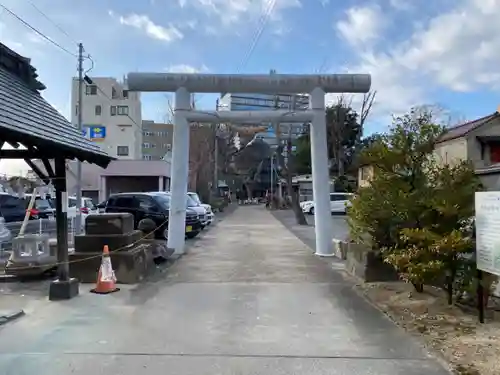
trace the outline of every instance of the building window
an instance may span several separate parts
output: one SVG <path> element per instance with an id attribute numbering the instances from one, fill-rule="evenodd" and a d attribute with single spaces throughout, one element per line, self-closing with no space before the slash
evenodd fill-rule
<path id="1" fill-rule="evenodd" d="M 151 145 L 151 148 L 156 148 L 156 144 L 155 143 L 151 143 L 150 147 Z"/>
<path id="2" fill-rule="evenodd" d="M 151 145 L 152 144 L 145 142 L 147 143 L 143 143 L 143 148 L 149 149 Z"/>
<path id="3" fill-rule="evenodd" d="M 95 85 L 87 85 L 86 88 L 86 95 L 97 95 L 97 86 Z"/>
<path id="4" fill-rule="evenodd" d="M 123 115 L 127 116 L 128 114 L 128 106 L 117 106 L 117 111 L 118 115 Z"/>
<path id="5" fill-rule="evenodd" d="M 116 116 L 117 112 L 117 107 L 115 106 L 111 106 L 110 108 L 110 112 L 111 116 Z"/>
<path id="6" fill-rule="evenodd" d="M 129 96 L 128 90 L 123 90 L 123 98 L 127 99 Z"/>
<path id="7" fill-rule="evenodd" d="M 95 114 L 96 116 L 100 116 L 102 111 L 102 109 L 101 105 L 96 105 L 95 108 Z"/>
<path id="8" fill-rule="evenodd" d="M 127 146 L 117 146 L 117 156 L 129 156 L 129 147 Z"/>
<path id="9" fill-rule="evenodd" d="M 148 161 L 152 160 L 152 156 L 150 155 L 143 155 L 143 160 L 148 160 Z"/>
<path id="10" fill-rule="evenodd" d="M 118 97 L 116 89 L 113 87 L 112 88 L 112 99 L 117 99 Z"/>

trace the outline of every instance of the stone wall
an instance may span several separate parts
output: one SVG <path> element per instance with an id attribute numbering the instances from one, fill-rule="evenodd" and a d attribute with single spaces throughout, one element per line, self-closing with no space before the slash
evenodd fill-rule
<path id="1" fill-rule="evenodd" d="M 367 246 L 361 244 L 344 242 L 338 245 L 339 250 L 342 257 L 346 262 L 346 270 L 350 273 L 362 279 L 363 281 L 368 282 L 397 281 L 399 278 L 397 273 L 391 265 L 384 263 L 380 255 Z"/>

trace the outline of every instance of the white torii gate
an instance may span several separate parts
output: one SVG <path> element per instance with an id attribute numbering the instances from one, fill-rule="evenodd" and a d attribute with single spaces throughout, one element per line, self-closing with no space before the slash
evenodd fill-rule
<path id="1" fill-rule="evenodd" d="M 329 176 L 328 166 L 325 97 L 325 93 L 367 93 L 371 86 L 371 76 L 366 74 L 314 75 L 287 75 L 283 74 L 263 75 L 195 74 L 139 73 L 129 73 L 127 81 L 129 91 L 158 92 L 175 92 L 174 128 L 171 173 L 171 204 L 168 228 L 169 233 L 167 246 L 179 254 L 184 253 L 185 237 L 186 195 L 188 180 L 189 146 L 189 122 L 198 122 L 264 123 L 295 122 L 304 123 L 310 122 L 312 168 L 315 215 L 316 255 L 323 256 L 333 256 L 332 247 Z M 294 112 L 280 110 L 266 111 L 197 111 L 192 109 L 190 99 L 191 93 L 265 93 L 269 94 L 284 93 L 310 93 L 310 110 Z"/>

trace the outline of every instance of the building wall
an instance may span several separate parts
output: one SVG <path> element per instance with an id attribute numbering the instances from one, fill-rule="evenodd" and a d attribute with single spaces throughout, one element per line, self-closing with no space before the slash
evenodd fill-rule
<path id="1" fill-rule="evenodd" d="M 121 159 L 142 159 L 142 127 L 140 92 L 128 92 L 125 85 L 114 78 L 100 77 L 92 77 L 93 83 L 98 86 L 100 90 L 84 83 L 82 116 L 84 129 L 88 129 L 85 134 L 111 156 Z M 77 127 L 78 115 L 78 80 L 74 77 L 72 81 L 71 106 L 71 122 Z M 100 139 L 93 137 L 100 134 L 104 136 Z"/>
<path id="2" fill-rule="evenodd" d="M 110 190 L 102 180 L 112 177 L 120 177 L 127 178 L 127 186 L 122 187 L 125 189 L 132 189 L 128 186 L 136 186 L 134 181 L 139 182 L 144 179 L 152 178 L 158 182 L 156 186 L 160 185 L 159 180 L 161 177 L 164 181 L 163 189 L 168 189 L 170 185 L 170 163 L 166 161 L 120 160 L 116 160 L 111 162 L 106 169 L 101 168 L 94 164 L 82 163 L 82 187 L 83 195 L 94 198 L 96 192 L 103 190 Z M 72 195 L 76 194 L 76 161 L 68 161 L 67 166 L 66 181 L 68 194 Z M 45 174 L 45 169 L 42 162 L 38 160 L 33 161 Z M 105 196 L 101 193 L 98 199 L 103 200 Z M 53 168 L 53 163 L 51 162 Z"/>
<path id="3" fill-rule="evenodd" d="M 173 135 L 173 125 L 164 123 L 155 123 L 154 121 L 144 120 L 142 122 L 142 158 L 145 160 L 161 160 L 166 154 L 171 152 Z"/>
<path id="4" fill-rule="evenodd" d="M 160 182 L 159 177 L 155 176 L 151 176 L 138 178 L 121 176 L 110 176 L 106 178 L 106 193 L 105 191 L 107 197 L 112 194 L 131 192 L 145 192 L 158 191 Z"/>
<path id="5" fill-rule="evenodd" d="M 481 182 L 484 186 L 486 190 L 491 191 L 499 191 L 500 189 L 500 170 L 495 173 L 480 175 L 478 175 L 479 178 Z"/>
<path id="6" fill-rule="evenodd" d="M 433 153 L 435 158 L 437 162 L 444 164 L 448 164 L 452 165 L 460 161 L 468 159 L 468 144 L 466 138 L 458 138 L 456 139 L 450 140 L 436 145 Z"/>

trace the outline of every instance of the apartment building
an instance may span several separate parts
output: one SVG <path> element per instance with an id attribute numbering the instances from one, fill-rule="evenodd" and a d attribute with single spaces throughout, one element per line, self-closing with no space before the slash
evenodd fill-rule
<path id="1" fill-rule="evenodd" d="M 256 93 L 252 94 L 242 93 L 226 93 L 220 98 L 217 110 L 243 111 L 276 110 L 274 109 L 287 110 L 307 110 L 309 106 L 309 95 L 301 94 L 260 94 Z M 280 123 L 279 128 L 282 139 L 290 134 L 293 140 L 302 135 L 307 125 L 298 123 Z M 266 132 L 256 133 L 255 138 L 261 139 L 270 145 L 275 146 L 278 144 L 275 127 L 270 124 Z M 271 70 L 270 75 L 276 74 L 276 70 Z M 260 126 L 263 124 L 256 124 L 255 125 Z"/>
<path id="2" fill-rule="evenodd" d="M 142 126 L 140 92 L 129 92 L 126 87 L 126 82 L 119 82 L 116 78 L 106 77 L 91 77 L 90 82 L 84 82 L 82 109 L 78 104 L 78 79 L 73 77 L 71 98 L 72 108 L 71 122 L 77 127 L 78 114 L 82 110 L 83 135 L 100 146 L 103 151 L 116 158 L 133 160 L 142 159 Z"/>
<path id="3" fill-rule="evenodd" d="M 158 123 L 148 120 L 142 120 L 142 158 L 145 160 L 162 160 L 166 155 L 170 154 L 172 149 L 173 129 L 173 125 L 166 123 Z"/>
<path id="4" fill-rule="evenodd" d="M 278 109 L 285 110 L 295 108 L 295 110 L 304 110 L 308 109 L 309 103 L 309 97 L 306 95 L 280 94 L 275 95 L 269 94 L 248 94 L 228 93 L 221 98 L 219 102 L 219 110 L 244 111 L 252 111 L 273 110 Z M 298 138 L 305 131 L 305 125 L 298 123 L 280 123 L 279 128 L 282 138 L 287 137 L 290 131 L 292 139 Z M 270 124 L 266 132 L 258 133 L 255 137 L 263 140 L 270 145 L 277 145 L 275 127 Z M 260 126 L 261 124 L 254 124 Z"/>

